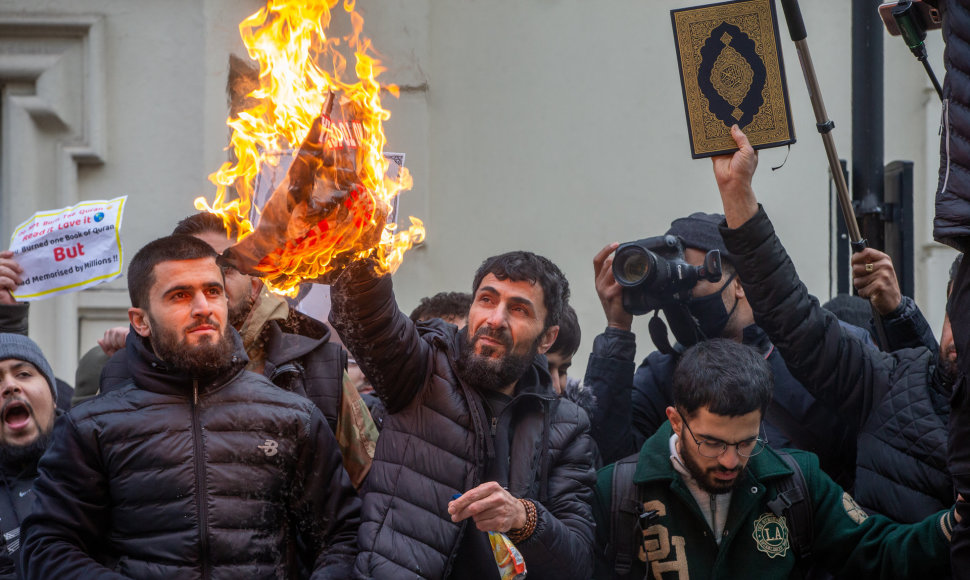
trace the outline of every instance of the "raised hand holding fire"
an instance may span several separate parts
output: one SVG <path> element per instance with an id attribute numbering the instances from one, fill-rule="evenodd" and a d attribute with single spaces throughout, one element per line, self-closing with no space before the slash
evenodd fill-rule
<path id="1" fill-rule="evenodd" d="M 750 144 L 747 137 L 735 124 L 731 129 L 731 134 L 739 148 L 735 153 L 712 157 L 715 178 L 721 195 L 727 225 L 733 229 L 742 225 L 757 213 L 758 205 L 751 185 L 758 161 L 757 153 Z"/>

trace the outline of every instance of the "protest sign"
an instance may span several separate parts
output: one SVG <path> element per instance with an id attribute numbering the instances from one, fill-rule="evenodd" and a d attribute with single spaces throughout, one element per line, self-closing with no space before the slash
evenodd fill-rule
<path id="1" fill-rule="evenodd" d="M 126 196 L 109 200 L 86 201 L 63 209 L 38 212 L 15 229 L 11 237 L 10 249 L 24 271 L 22 285 L 12 294 L 17 301 L 30 301 L 46 298 L 63 293 L 77 291 L 117 278 L 121 274 L 123 261 L 120 230 Z"/>

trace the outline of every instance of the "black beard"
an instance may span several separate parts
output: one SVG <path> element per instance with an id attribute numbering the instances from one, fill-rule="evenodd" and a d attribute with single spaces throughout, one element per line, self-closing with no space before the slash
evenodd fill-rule
<path id="1" fill-rule="evenodd" d="M 52 432 L 49 431 L 45 433 L 41 433 L 31 442 L 24 445 L 0 445 L 0 465 L 4 466 L 8 472 L 19 472 L 31 465 L 35 466 L 50 444 L 52 440 Z"/>
<path id="2" fill-rule="evenodd" d="M 518 355 L 512 353 L 512 340 L 505 330 L 491 331 L 484 324 L 470 341 L 468 334 L 470 329 L 466 326 L 463 332 L 459 331 L 459 357 L 457 361 L 457 374 L 464 383 L 480 390 L 498 391 L 518 381 L 530 366 L 536 355 L 541 336 L 537 338 L 527 353 Z M 474 352 L 474 339 L 480 336 L 487 336 L 502 343 L 507 353 L 500 359 L 496 360 Z M 490 348 L 483 348 L 483 352 L 490 353 Z"/>
<path id="3" fill-rule="evenodd" d="M 938 358 L 938 365 L 942 376 L 945 381 L 952 383 L 955 381 L 959 373 L 958 360 L 949 360 L 949 352 L 944 352 L 941 348 Z"/>
<path id="4" fill-rule="evenodd" d="M 247 296 L 245 299 L 234 305 L 230 304 L 228 311 L 228 321 L 229 325 L 237 329 L 240 329 L 248 317 L 254 305 L 255 301 Z"/>
<path id="5" fill-rule="evenodd" d="M 681 446 L 680 453 L 682 462 L 697 484 L 702 490 L 710 494 L 715 495 L 724 494 L 733 491 L 741 482 L 745 467 L 741 467 L 737 468 L 738 475 L 731 482 L 720 485 L 713 485 L 708 482 L 708 471 L 696 463 L 691 455 L 684 450 L 685 441 L 681 438 Z"/>
<path id="6" fill-rule="evenodd" d="M 176 370 L 195 378 L 210 378 L 221 374 L 232 366 L 233 345 L 228 335 L 229 327 L 224 328 L 218 340 L 214 342 L 207 338 L 193 347 L 187 347 L 183 342 L 182 334 L 172 331 L 161 326 L 149 315 L 152 330 L 150 341 L 155 353 L 159 358 L 168 363 Z M 197 323 L 220 326 L 211 319 Z"/>

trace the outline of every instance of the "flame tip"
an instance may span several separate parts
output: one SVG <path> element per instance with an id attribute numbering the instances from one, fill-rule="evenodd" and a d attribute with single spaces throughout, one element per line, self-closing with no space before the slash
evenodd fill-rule
<path id="1" fill-rule="evenodd" d="M 226 120 L 232 131 L 229 148 L 233 151 L 235 162 L 226 162 L 208 178 L 218 187 L 211 207 L 203 198 L 196 199 L 196 208 L 220 215 L 227 225 L 238 225 L 241 240 L 255 231 L 248 217 L 251 210 L 262 218 L 263 209 L 253 206 L 255 181 L 261 166 L 279 166 L 280 156 L 272 151 L 303 142 L 331 94 L 338 94 L 341 107 L 349 109 L 353 122 L 327 130 L 323 145 L 325 149 L 342 150 L 354 143 L 354 164 L 361 189 L 349 192 L 344 206 L 348 214 L 343 223 L 324 221 L 299 232 L 257 266 L 271 290 L 285 293 L 295 292 L 302 279 L 316 279 L 350 260 L 375 255 L 386 271 L 396 270 L 406 250 L 425 239 L 423 225 L 413 217 L 407 231 L 385 222 L 394 197 L 414 184 L 406 168 L 394 179 L 385 176 L 388 164 L 382 153 L 385 143 L 382 125 L 392 114 L 380 104 L 382 91 L 399 98 L 400 88 L 393 84 L 381 85 L 376 78 L 385 71 L 372 46 L 371 40 L 363 35 L 364 17 L 356 11 L 356 0 L 269 0 L 265 6 L 239 23 L 239 31 L 249 55 L 259 65 L 258 86 L 247 95 L 255 104 Z M 339 3 L 349 15 L 352 31 L 343 37 L 327 37 L 333 10 Z M 344 78 L 349 62 L 342 49 L 353 51 L 355 82 Z M 322 70 L 321 63 L 330 64 L 331 70 Z M 231 192 L 236 199 L 226 201 Z"/>

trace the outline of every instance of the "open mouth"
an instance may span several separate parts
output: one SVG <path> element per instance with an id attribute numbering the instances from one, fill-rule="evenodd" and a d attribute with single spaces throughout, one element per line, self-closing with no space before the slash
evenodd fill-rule
<path id="1" fill-rule="evenodd" d="M 6 405 L 3 411 L 2 418 L 4 425 L 8 428 L 14 430 L 19 430 L 25 428 L 29 423 L 31 419 L 31 411 L 25 403 L 18 401 L 13 401 Z"/>

